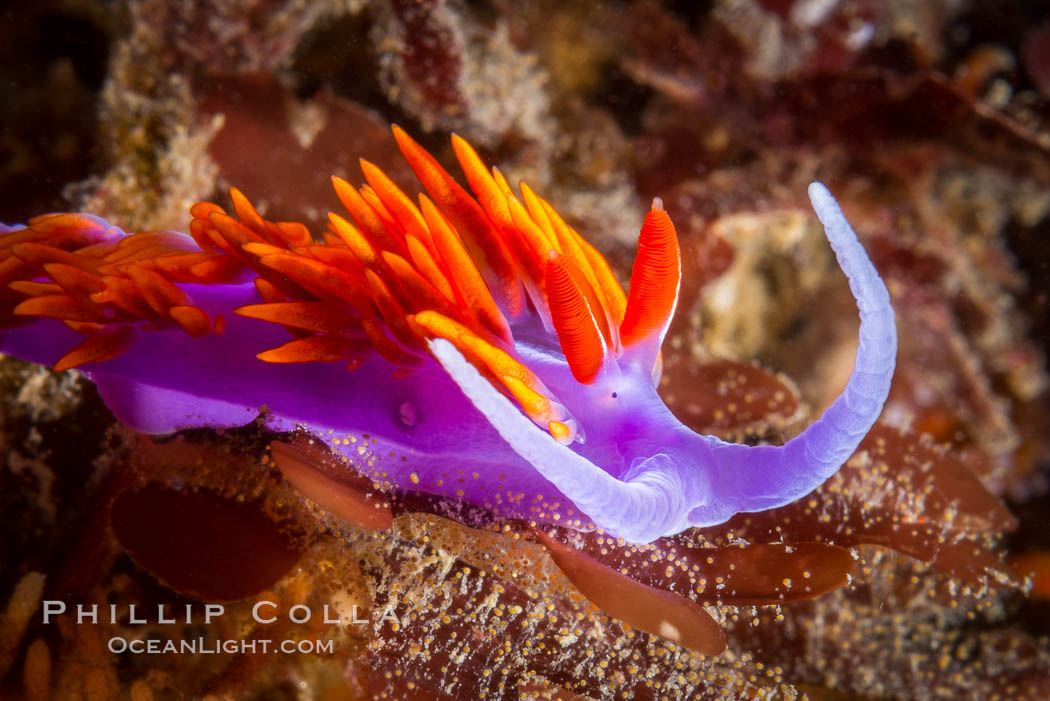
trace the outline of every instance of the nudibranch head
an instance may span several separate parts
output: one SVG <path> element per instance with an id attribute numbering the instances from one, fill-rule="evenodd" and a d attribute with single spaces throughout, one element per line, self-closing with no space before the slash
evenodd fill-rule
<path id="1" fill-rule="evenodd" d="M 333 177 L 335 192 L 349 215 L 329 214 L 328 229 L 317 238 L 301 224 L 266 221 L 237 189 L 231 192 L 235 217 L 212 203 L 192 207 L 189 236 L 171 232 L 126 233 L 91 215 L 47 215 L 0 233 L 0 319 L 3 351 L 62 369 L 82 366 L 116 416 L 139 431 L 162 433 L 189 427 L 243 425 L 262 412 L 266 426 L 276 430 L 304 428 L 373 480 L 390 488 L 422 491 L 483 506 L 498 514 L 582 528 L 598 527 L 633 542 L 645 542 L 695 526 L 719 524 L 736 513 L 779 507 L 812 491 L 843 464 L 878 417 L 893 373 L 897 335 L 887 290 L 830 194 L 819 183 L 810 187 L 811 198 L 861 309 L 861 326 L 856 365 L 845 391 L 816 423 L 783 446 L 744 446 L 693 433 L 676 419 L 659 398 L 660 348 L 677 304 L 681 275 L 680 253 L 674 226 L 657 198 L 643 223 L 627 295 L 601 254 L 524 183 L 516 195 L 498 169 L 488 170 L 468 143 L 453 135 L 452 145 L 474 197 L 402 130 L 394 126 L 395 138 L 426 192 L 414 202 L 377 167 L 362 160 L 363 187 Z"/>

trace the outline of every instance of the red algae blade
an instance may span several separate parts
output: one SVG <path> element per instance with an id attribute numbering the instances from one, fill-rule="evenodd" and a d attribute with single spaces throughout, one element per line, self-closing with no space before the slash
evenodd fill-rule
<path id="1" fill-rule="evenodd" d="M 578 539 L 580 551 L 607 567 L 643 584 L 665 591 L 692 592 L 691 597 L 700 602 L 742 606 L 779 604 L 813 598 L 847 585 L 856 564 L 852 556 L 845 548 L 816 542 L 764 543 L 718 547 L 695 547 L 681 543 L 686 537 L 656 540 L 653 544 L 642 546 L 621 543 L 608 536 L 585 534 Z M 667 564 L 654 567 L 654 561 Z"/>
<path id="2" fill-rule="evenodd" d="M 157 483 L 150 483 L 140 488 L 125 490 L 114 501 L 110 516 L 113 533 L 132 558 L 162 582 L 179 593 L 208 601 L 234 601 L 256 594 L 280 579 L 300 558 L 302 551 L 293 535 L 265 514 L 257 502 L 230 499 L 210 490 L 177 489 Z"/>
<path id="3" fill-rule="evenodd" d="M 968 582 L 977 582 L 989 575 L 988 582 L 994 586 L 1008 586 L 999 555 L 992 547 L 991 536 L 1016 528 L 1016 521 L 999 499 L 987 491 L 951 454 L 939 450 L 916 434 L 903 433 L 887 426 L 876 425 L 851 459 L 816 492 L 785 507 L 764 512 L 739 514 L 724 524 L 704 531 L 707 538 L 729 532 L 753 542 L 802 542 L 819 541 L 845 547 L 860 545 L 880 545 L 915 558 Z"/>
<path id="4" fill-rule="evenodd" d="M 692 353 L 667 353 L 664 358 L 662 395 L 676 416 L 695 431 L 723 436 L 743 432 L 765 432 L 770 425 L 777 427 L 799 413 L 799 402 L 794 391 L 788 383 L 772 373 L 753 365 L 725 359 L 697 358 Z M 668 337 L 677 337 L 673 329 Z M 684 339 L 685 333 L 677 336 Z"/>
<path id="5" fill-rule="evenodd" d="M 633 627 L 676 643 L 705 655 L 719 655 L 726 647 L 725 635 L 713 618 L 696 603 L 682 596 L 650 587 L 633 580 L 600 563 L 572 547 L 557 541 L 541 532 L 535 533 L 560 569 L 585 597 L 609 615 Z"/>
<path id="6" fill-rule="evenodd" d="M 775 544 L 759 544 L 737 547 L 692 550 L 693 560 L 698 556 L 714 560 L 704 571 L 710 585 L 720 579 L 725 583 L 722 590 L 712 587 L 696 596 L 703 601 L 716 601 L 734 606 L 765 605 L 810 599 L 848 585 L 855 564 L 852 555 L 844 548 L 818 543 L 793 543 L 789 545 Z"/>
<path id="7" fill-rule="evenodd" d="M 340 465 L 332 465 L 346 470 L 348 481 L 338 480 L 332 477 L 325 463 L 336 463 L 335 459 L 307 446 L 274 441 L 269 445 L 271 453 L 282 474 L 296 489 L 334 515 L 357 526 L 372 530 L 385 530 L 390 528 L 393 519 L 391 509 L 380 494 L 368 489 L 361 479 L 350 481 L 351 473 Z"/>

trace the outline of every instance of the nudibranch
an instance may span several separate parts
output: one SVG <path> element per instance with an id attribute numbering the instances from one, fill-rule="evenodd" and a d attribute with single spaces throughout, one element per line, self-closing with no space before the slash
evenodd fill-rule
<path id="1" fill-rule="evenodd" d="M 782 446 L 733 444 L 691 431 L 675 418 L 658 396 L 661 344 L 675 310 L 681 274 L 679 246 L 673 224 L 657 198 L 643 222 L 627 295 L 601 254 L 523 182 L 516 195 L 498 169 L 488 170 L 468 143 L 453 135 L 452 145 L 474 197 L 404 131 L 394 126 L 396 142 L 427 193 L 413 200 L 372 163 L 360 162 L 367 185 L 357 187 L 333 177 L 335 192 L 349 215 L 329 214 L 327 230 L 316 238 L 303 224 L 266 221 L 235 188 L 231 194 L 235 217 L 210 202 L 192 206 L 189 235 L 172 232 L 127 233 L 89 214 L 46 214 L 0 232 L 0 350 L 30 362 L 83 370 L 117 418 L 135 430 L 157 435 L 191 427 L 240 427 L 259 417 L 268 430 L 306 430 L 383 488 L 416 491 L 484 507 L 497 515 L 607 532 L 635 544 L 725 521 L 735 514 L 781 507 L 813 491 L 848 459 L 881 413 L 895 366 L 896 328 L 888 291 L 831 194 L 817 182 L 808 193 L 858 304 L 861 322 L 854 370 L 842 395 L 808 428 Z"/>

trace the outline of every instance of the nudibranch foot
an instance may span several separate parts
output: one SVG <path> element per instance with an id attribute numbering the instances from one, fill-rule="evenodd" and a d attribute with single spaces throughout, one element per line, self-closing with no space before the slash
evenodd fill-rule
<path id="1" fill-rule="evenodd" d="M 332 179 L 347 216 L 331 213 L 323 233 L 296 223 L 267 221 L 238 190 L 231 191 L 233 213 L 209 202 L 194 205 L 188 235 L 171 232 L 126 233 L 91 215 L 49 215 L 0 230 L 0 351 L 61 369 L 81 367 L 118 418 L 137 430 L 155 434 L 195 427 L 245 425 L 261 414 L 262 426 L 278 431 L 305 430 L 325 443 L 347 466 L 381 489 L 423 492 L 505 516 L 584 530 L 595 528 L 636 543 L 727 520 L 736 513 L 783 506 L 813 490 L 842 465 L 876 421 L 894 370 L 896 331 L 888 292 L 829 191 L 815 183 L 809 194 L 858 304 L 862 321 L 855 368 L 842 395 L 809 428 L 783 446 L 744 446 L 693 433 L 674 417 L 658 395 L 662 343 L 676 308 L 681 280 L 681 254 L 673 223 L 657 198 L 643 222 L 628 295 L 598 251 L 524 183 L 516 194 L 498 170 L 488 170 L 467 142 L 453 136 L 453 148 L 473 195 L 401 129 L 393 135 L 426 192 L 412 199 L 371 163 L 361 162 L 365 186 Z M 314 490 L 308 461 L 280 453 L 294 479 Z"/>

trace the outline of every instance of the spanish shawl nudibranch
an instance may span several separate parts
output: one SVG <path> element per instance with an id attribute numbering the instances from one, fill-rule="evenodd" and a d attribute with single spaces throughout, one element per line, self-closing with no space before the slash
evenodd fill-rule
<path id="1" fill-rule="evenodd" d="M 51 214 L 0 232 L 0 351 L 59 369 L 82 367 L 116 417 L 136 430 L 157 435 L 191 427 L 230 427 L 248 424 L 262 412 L 265 427 L 283 431 L 304 427 L 360 471 L 387 487 L 424 492 L 481 505 L 500 515 L 585 529 L 596 527 L 638 544 L 694 527 L 720 524 L 735 514 L 781 507 L 807 494 L 839 469 L 875 422 L 887 396 L 895 362 L 896 328 L 887 290 L 830 193 L 819 182 L 810 185 L 809 195 L 859 305 L 861 321 L 855 367 L 844 392 L 816 422 L 783 446 L 745 446 L 694 433 L 675 418 L 657 395 L 661 344 L 675 309 L 681 273 L 676 231 L 658 198 L 642 224 L 628 295 L 624 293 L 603 257 L 523 182 L 517 197 L 497 169 L 487 170 L 469 144 L 453 135 L 454 150 L 476 199 L 401 129 L 393 127 L 400 149 L 426 190 L 417 205 L 373 164 L 360 162 L 368 184 L 358 188 L 332 178 L 350 220 L 332 212 L 321 243 L 301 224 L 265 221 L 238 190 L 231 190 L 236 219 L 212 203 L 193 206 L 189 235 L 171 232 L 126 233 L 91 214 Z"/>

